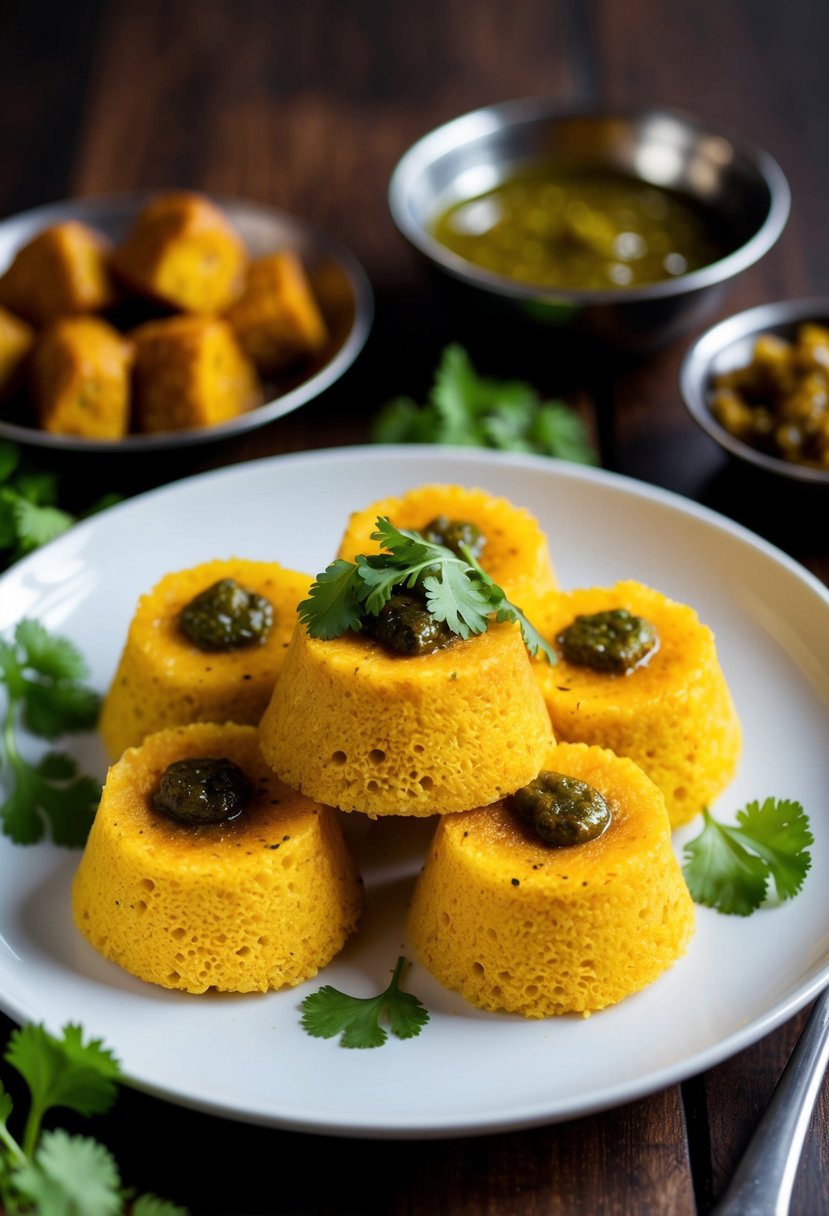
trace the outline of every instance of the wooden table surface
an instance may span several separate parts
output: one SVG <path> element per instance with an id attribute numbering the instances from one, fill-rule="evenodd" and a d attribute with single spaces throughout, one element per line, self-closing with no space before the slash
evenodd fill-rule
<path id="1" fill-rule="evenodd" d="M 410 142 L 442 120 L 491 101 L 532 94 L 552 96 L 568 107 L 670 105 L 738 130 L 776 156 L 790 180 L 794 202 L 790 222 L 776 249 L 735 283 L 720 315 L 772 299 L 825 292 L 829 287 L 829 160 L 826 143 L 828 8 L 807 1 L 721 0 L 717 3 L 597 0 L 426 0 L 410 5 L 391 0 L 200 0 L 78 0 L 72 5 L 19 0 L 0 11 L 0 142 L 4 149 L 0 214 L 61 198 L 127 189 L 183 186 L 256 199 L 308 217 L 350 245 L 367 269 L 376 293 L 377 319 L 367 350 L 341 383 L 313 404 L 235 442 L 157 458 L 54 462 L 67 486 L 132 492 L 215 465 L 266 454 L 363 441 L 373 410 L 396 393 L 423 395 L 443 344 L 457 336 L 387 214 L 386 185 L 394 163 Z M 112 1114 L 92 1122 L 92 1132 L 111 1145 L 129 1182 L 187 1204 L 194 1213 L 357 1214 L 531 1216 L 707 1212 L 728 1180 L 803 1024 L 803 1013 L 759 1043 L 705 1074 L 601 1116 L 527 1131 L 440 1142 L 378 1142 L 321 1138 L 226 1122 L 125 1090 Z M 527 355 L 474 332 L 463 336 L 481 370 L 533 379 L 538 388 L 576 403 L 593 421 L 606 467 L 677 491 L 753 528 L 829 580 L 826 503 L 731 466 L 684 415 L 675 382 L 686 340 L 642 361 Z M 797 1179 L 793 1211 L 808 1216 L 827 1212 L 827 1088 L 825 1084 Z"/>

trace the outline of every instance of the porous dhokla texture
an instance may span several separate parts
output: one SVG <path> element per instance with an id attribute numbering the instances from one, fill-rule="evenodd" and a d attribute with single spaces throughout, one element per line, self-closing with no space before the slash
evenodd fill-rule
<path id="1" fill-rule="evenodd" d="M 242 241 L 220 209 L 202 195 L 184 192 L 175 192 L 156 197 L 139 213 L 131 230 L 114 252 L 112 262 L 115 273 L 132 289 L 181 311 L 197 313 L 219 312 L 226 308 L 242 288 L 247 255 Z"/>
<path id="2" fill-rule="evenodd" d="M 110 243 L 105 237 L 78 221 L 67 221 L 41 230 L 21 248 L 0 280 L 0 303 L 37 325 L 41 325 L 61 315 L 99 311 L 111 305 L 114 297 L 109 271 Z"/>
<path id="3" fill-rule="evenodd" d="M 0 396 L 6 397 L 14 393 L 22 382 L 24 366 L 34 343 L 35 334 L 31 326 L 8 310 L 0 306 Z"/>
<path id="4" fill-rule="evenodd" d="M 231 305 L 226 314 L 243 348 L 262 374 L 273 375 L 301 359 L 307 358 L 319 351 L 326 341 L 328 331 L 299 256 L 292 251 L 282 251 L 255 259 L 249 264 L 243 294 Z"/>
<path id="5" fill-rule="evenodd" d="M 263 394 L 256 369 L 244 353 L 230 325 L 223 319 L 182 315 L 145 323 L 132 332 L 136 347 L 134 379 L 134 409 L 136 429 L 145 432 L 173 431 L 214 425 L 228 421 L 261 404 Z"/>
<path id="6" fill-rule="evenodd" d="M 615 1003 L 651 983 L 685 952 L 695 926 L 693 905 L 671 846 L 670 827 L 661 793 L 637 765 L 604 749 L 576 744 L 558 744 L 545 758 L 542 768 L 586 780 L 604 796 L 613 818 L 601 837 L 576 847 L 548 848 L 515 818 L 505 802 L 440 819 L 428 859 L 415 887 L 408 919 L 408 935 L 420 961 L 439 981 L 481 1009 L 513 1012 L 536 1018 L 569 1013 L 588 1014 Z"/>
<path id="7" fill-rule="evenodd" d="M 550 723 L 517 625 L 491 625 L 487 632 L 424 656 L 406 657 L 391 654 L 378 643 L 353 633 L 333 640 L 313 639 L 300 624 L 291 641 L 281 676 L 259 727 L 262 753 L 284 782 L 331 806 L 376 817 L 386 815 L 423 816 L 466 809 L 489 802 L 524 785 L 535 776 L 552 737 Z"/>
<path id="8" fill-rule="evenodd" d="M 502 587 L 508 598 L 533 619 L 539 598 L 556 588 L 557 584 L 546 538 L 534 516 L 528 510 L 478 488 L 435 484 L 415 488 L 399 496 L 382 499 L 351 515 L 348 526 L 339 548 L 338 557 L 351 561 L 359 554 L 376 553 L 379 548 L 378 542 L 370 540 L 378 517 L 388 517 L 396 527 L 420 531 L 442 514 L 451 520 L 461 520 L 475 524 L 485 536 L 485 545 L 478 559 L 491 578 Z"/>
<path id="9" fill-rule="evenodd" d="M 83 437 L 94 440 L 118 440 L 127 433 L 130 416 L 130 375 L 134 354 L 133 345 L 105 321 L 91 315 L 60 318 L 44 330 L 36 345 L 32 359 L 33 402 L 39 425 L 46 432 Z"/>
<path id="10" fill-rule="evenodd" d="M 141 748 L 131 749 L 110 769 L 96 817 L 73 885 L 72 906 L 76 926 L 99 952 L 142 980 L 195 994 L 208 990 L 255 993 L 297 984 L 313 976 L 336 955 L 358 923 L 362 902 L 361 884 L 333 813 L 282 785 L 261 759 L 253 727 L 204 725 L 165 730 L 149 737 Z M 151 799 L 165 769 L 176 760 L 207 756 L 230 759 L 242 769 L 255 792 L 242 814 L 230 822 L 193 827 L 176 823 L 154 810 Z"/>
<path id="11" fill-rule="evenodd" d="M 636 761 L 662 790 L 673 828 L 687 822 L 713 801 L 735 775 L 741 750 L 741 730 L 734 703 L 718 660 L 713 632 L 700 621 L 695 611 L 636 581 L 623 581 L 611 587 L 586 589 L 550 596 L 536 623 L 550 642 L 579 615 L 624 608 L 654 624 L 659 636 L 658 650 L 629 674 L 610 674 L 573 664 L 560 656 L 557 666 L 533 664 L 559 741 L 578 741 L 605 746 Z"/>
<path id="12" fill-rule="evenodd" d="M 307 595 L 312 577 L 273 564 L 234 558 L 213 561 L 167 575 L 138 603 L 114 680 L 103 703 L 99 730 L 111 759 L 117 759 L 126 748 L 138 745 L 147 735 L 162 728 L 196 722 L 229 721 L 256 726 L 266 707 L 281 669 L 295 624 L 297 604 Z M 205 652 L 196 647 L 179 628 L 180 612 L 193 598 L 226 577 L 270 601 L 273 608 L 273 625 L 264 642 L 225 652 Z"/>

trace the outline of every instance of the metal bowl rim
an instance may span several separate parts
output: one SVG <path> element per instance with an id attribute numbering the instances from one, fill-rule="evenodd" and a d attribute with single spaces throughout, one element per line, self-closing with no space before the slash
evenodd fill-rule
<path id="1" fill-rule="evenodd" d="M 455 117 L 424 134 L 404 152 L 391 174 L 388 191 L 388 204 L 394 222 L 401 234 L 418 250 L 447 273 L 467 284 L 509 297 L 554 303 L 607 305 L 649 301 L 673 297 L 721 284 L 754 264 L 775 244 L 787 222 L 791 204 L 790 186 L 779 164 L 768 152 L 725 127 L 715 129 L 689 113 L 664 107 L 607 111 L 599 108 L 572 110 L 548 98 L 528 97 L 496 103 Z M 532 122 L 612 118 L 636 121 L 664 118 L 684 124 L 688 128 L 727 140 L 736 153 L 751 163 L 769 189 L 769 211 L 756 233 L 724 258 L 683 276 L 637 287 L 588 290 L 554 289 L 519 283 L 478 267 L 449 250 L 412 219 L 407 204 L 409 188 L 416 175 L 434 160 L 437 149 L 445 151 L 461 146 L 469 138 L 451 138 L 471 127 L 479 137 L 508 127 Z"/>
<path id="2" fill-rule="evenodd" d="M 720 446 L 736 457 L 768 472 L 794 480 L 815 485 L 829 485 L 829 471 L 787 461 L 759 451 L 735 437 L 717 422 L 710 410 L 707 394 L 711 365 L 716 356 L 741 339 L 777 330 L 794 322 L 825 319 L 829 324 L 829 295 L 771 302 L 756 306 L 721 320 L 698 337 L 685 352 L 677 372 L 681 398 L 690 418 Z"/>

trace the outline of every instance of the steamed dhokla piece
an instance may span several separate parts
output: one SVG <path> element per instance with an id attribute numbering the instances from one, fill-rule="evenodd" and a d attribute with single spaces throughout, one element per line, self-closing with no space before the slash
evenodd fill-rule
<path id="1" fill-rule="evenodd" d="M 127 433 L 130 417 L 130 375 L 134 352 L 133 345 L 105 321 L 93 316 L 67 316 L 59 319 L 45 329 L 35 347 L 32 360 L 33 402 L 39 426 L 47 432 L 77 436 L 95 440 L 119 440 Z"/>
<path id="2" fill-rule="evenodd" d="M 481 1009 L 514 1012 L 533 1017 L 597 1011 L 647 986 L 684 953 L 694 929 L 693 905 L 671 847 L 670 826 L 660 791 L 633 762 L 603 749 L 577 744 L 558 744 L 545 756 L 544 769 L 577 778 L 600 792 L 610 812 L 610 825 L 595 839 L 561 848 L 546 845 L 506 801 L 440 819 L 430 854 L 415 889 L 408 919 L 408 934 L 419 960 L 439 981 Z"/>
<path id="3" fill-rule="evenodd" d="M 72 904 L 76 926 L 98 951 L 142 980 L 198 994 L 210 988 L 233 992 L 260 992 L 297 984 L 315 975 L 342 947 L 358 922 L 363 899 L 359 876 L 345 846 L 334 813 L 282 785 L 260 758 L 254 727 L 201 724 L 161 731 L 149 737 L 140 748 L 128 750 L 109 772 L 95 820 L 74 882 Z M 174 821 L 155 809 L 153 801 L 167 767 L 182 760 L 230 760 L 242 772 L 250 797 L 235 819 L 196 825 Z"/>
<path id="4" fill-rule="evenodd" d="M 741 746 L 740 723 L 717 656 L 714 636 L 693 610 L 636 581 L 625 581 L 608 588 L 592 588 L 550 596 L 534 622 L 547 639 L 554 642 L 578 617 L 594 618 L 599 614 L 626 612 L 644 621 L 655 630 L 656 644 L 643 660 L 625 672 L 600 670 L 569 660 L 558 642 L 559 662 L 554 666 L 538 663 L 533 665 L 553 723 L 557 739 L 598 744 L 636 761 L 661 789 L 674 828 L 694 817 L 724 789 L 736 772 Z"/>
<path id="5" fill-rule="evenodd" d="M 255 726 L 266 707 L 282 665 L 296 620 L 296 606 L 308 591 L 310 576 L 270 563 L 234 559 L 211 561 L 164 577 L 150 593 L 140 598 L 114 680 L 101 708 L 100 730 L 110 758 L 115 759 L 128 747 L 138 745 L 146 735 L 161 728 L 193 722 L 231 721 Z M 201 647 L 182 626 L 182 612 L 216 587 L 211 610 L 221 627 L 232 623 L 234 612 L 244 625 L 245 613 L 254 615 L 254 628 L 235 636 L 203 639 Z M 231 643 L 230 649 L 216 648 Z"/>
<path id="6" fill-rule="evenodd" d="M 42 229 L 18 251 L 9 267 L 0 279 L 0 303 L 36 325 L 41 325 L 62 315 L 95 312 L 110 306 L 114 298 L 109 269 L 110 243 L 105 237 L 78 221 L 67 221 Z"/>
<path id="7" fill-rule="evenodd" d="M 282 673 L 259 727 L 262 753 L 284 782 L 333 807 L 369 814 L 423 816 L 460 810 L 492 801 L 526 783 L 537 771 L 552 737 L 549 720 L 519 630 L 513 624 L 492 624 L 485 633 L 420 656 L 395 655 L 362 633 L 326 640 L 310 637 L 303 625 L 298 625 L 287 652 Z"/>
<path id="8" fill-rule="evenodd" d="M 114 251 L 112 262 L 115 273 L 131 288 L 173 308 L 195 313 L 220 312 L 229 305 L 242 288 L 247 256 L 243 243 L 221 210 L 205 197 L 190 192 L 173 192 L 157 196 L 142 209 L 130 231 Z"/>
<path id="9" fill-rule="evenodd" d="M 8 310 L 0 305 L 0 397 L 4 398 L 13 395 L 22 382 L 24 369 L 35 340 L 35 335 L 31 326 Z"/>
<path id="10" fill-rule="evenodd" d="M 546 538 L 537 521 L 528 510 L 478 488 L 433 484 L 412 489 L 401 495 L 382 499 L 351 515 L 348 526 L 340 545 L 338 557 L 351 561 L 359 554 L 378 553 L 378 542 L 370 540 L 378 517 L 388 517 L 397 528 L 422 531 L 437 520 L 469 522 L 480 530 L 483 544 L 476 556 L 491 578 L 502 587 L 508 598 L 533 619 L 538 599 L 557 586 Z"/>

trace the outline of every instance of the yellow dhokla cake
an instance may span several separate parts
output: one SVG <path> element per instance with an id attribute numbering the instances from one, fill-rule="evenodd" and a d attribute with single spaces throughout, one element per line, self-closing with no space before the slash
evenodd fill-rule
<path id="1" fill-rule="evenodd" d="M 262 753 L 284 782 L 329 805 L 374 816 L 387 815 L 425 816 L 464 809 L 493 800 L 522 786 L 534 776 L 552 738 L 550 722 L 517 625 L 495 623 L 487 632 L 428 654 L 413 657 L 394 655 L 366 636 L 350 634 L 330 640 L 312 639 L 301 624 L 296 629 L 271 701 L 259 725 Z"/>
<path id="2" fill-rule="evenodd" d="M 533 664 L 559 741 L 578 741 L 605 746 L 636 761 L 661 789 L 673 828 L 693 818 L 724 789 L 736 773 L 741 747 L 741 730 L 735 707 L 718 660 L 713 632 L 700 621 L 695 611 L 636 581 L 623 581 L 611 587 L 586 589 L 550 596 L 534 623 L 551 642 L 578 617 L 624 608 L 654 625 L 660 641 L 648 659 L 628 674 L 614 674 L 573 663 L 561 656 L 557 665 Z"/>
<path id="3" fill-rule="evenodd" d="M 583 844 L 560 848 L 547 846 L 514 815 L 507 802 L 441 818 L 428 859 L 414 891 L 408 922 L 408 935 L 420 961 L 437 979 L 479 1008 L 520 1013 L 528 1017 L 595 1012 L 647 986 L 685 952 L 695 926 L 693 905 L 671 846 L 670 827 L 661 793 L 637 765 L 606 750 L 579 744 L 557 744 L 544 759 L 544 768 L 583 780 L 602 794 L 613 817 L 603 834 Z"/>
<path id="4" fill-rule="evenodd" d="M 127 747 L 138 745 L 149 733 L 170 726 L 196 722 L 231 721 L 255 726 L 265 709 L 280 671 L 296 621 L 296 606 L 308 592 L 311 577 L 273 563 L 231 559 L 207 562 L 186 570 L 168 574 L 139 602 L 115 676 L 102 708 L 99 728 L 110 757 L 115 760 Z M 198 595 L 223 579 L 232 579 L 248 591 L 263 597 L 272 605 L 273 623 L 263 642 L 219 653 L 198 649 L 179 626 L 182 610 Z"/>
<path id="5" fill-rule="evenodd" d="M 378 517 L 388 517 L 396 527 L 420 531 L 439 517 L 472 523 L 481 530 L 485 544 L 477 558 L 491 578 L 502 587 L 508 598 L 533 620 L 539 598 L 557 586 L 546 538 L 537 521 L 529 511 L 479 488 L 435 484 L 420 486 L 401 495 L 379 500 L 352 514 L 339 548 L 338 557 L 351 561 L 359 554 L 378 553 L 378 542 L 370 540 Z"/>
<path id="6" fill-rule="evenodd" d="M 199 724 L 155 733 L 138 749 L 131 749 L 110 769 L 96 817 L 73 884 L 73 914 L 77 927 L 98 951 L 142 980 L 194 993 L 207 991 L 258 992 L 295 985 L 311 977 L 337 954 L 359 920 L 363 890 L 333 812 L 286 788 L 262 762 L 254 727 Z M 174 822 L 153 808 L 152 798 L 167 767 L 178 760 L 198 757 L 228 758 L 242 770 L 253 792 L 248 804 L 235 820 L 196 826 Z"/>

